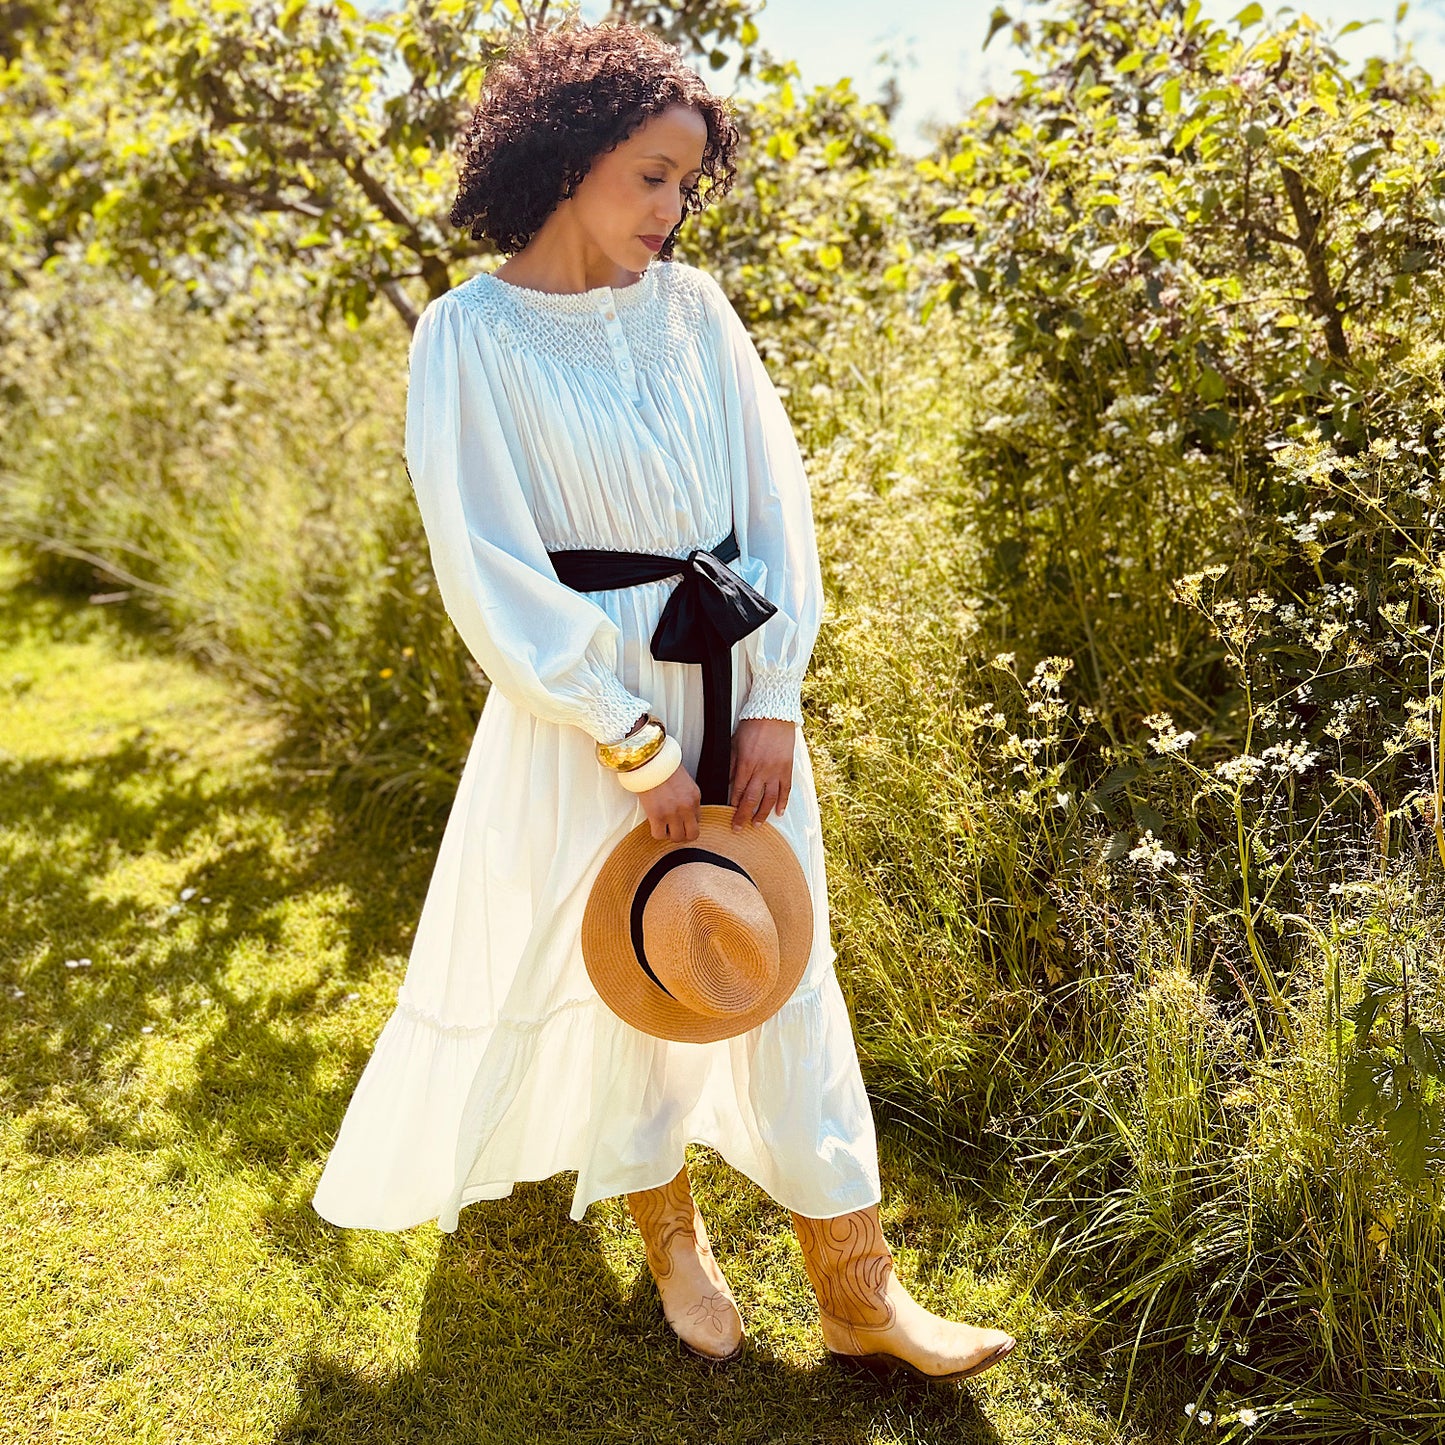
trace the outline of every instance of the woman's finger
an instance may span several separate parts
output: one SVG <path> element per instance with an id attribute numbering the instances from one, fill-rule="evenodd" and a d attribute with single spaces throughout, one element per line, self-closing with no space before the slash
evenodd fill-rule
<path id="1" fill-rule="evenodd" d="M 746 823 L 750 821 L 762 796 L 764 785 L 763 779 L 755 774 L 747 780 L 737 798 L 732 823 L 733 829 L 739 829 Z"/>
<path id="2" fill-rule="evenodd" d="M 777 800 L 780 784 L 774 779 L 767 782 L 754 817 L 754 823 L 761 824 L 766 821 Z"/>

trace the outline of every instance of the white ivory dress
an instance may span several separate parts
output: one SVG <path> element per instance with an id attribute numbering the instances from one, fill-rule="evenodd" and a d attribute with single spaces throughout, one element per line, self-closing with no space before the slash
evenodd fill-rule
<path id="1" fill-rule="evenodd" d="M 822 591 L 805 469 L 785 410 L 739 317 L 709 274 L 681 262 L 656 262 L 633 285 L 557 295 L 479 274 L 427 305 L 412 338 L 405 453 L 445 609 L 491 683 L 428 886 L 400 995 L 354 1092 L 313 1199 L 319 1214 L 338 1225 L 395 1230 L 433 1219 L 454 1230 L 462 1204 L 509 1195 L 515 1182 L 577 1170 L 572 1219 L 602 1197 L 663 1185 L 679 1171 L 688 1141 L 709 1145 L 787 1209 L 828 1218 L 880 1200 L 875 1129 L 830 943 L 823 843 L 798 694 L 820 623 Z M 735 529 L 742 554 L 732 566 L 779 610 L 733 649 L 732 718 L 775 717 L 797 722 L 792 794 L 779 826 L 802 862 L 815 903 L 814 943 L 800 987 L 776 1015 L 746 1035 L 709 1044 L 673 1043 L 644 1034 L 614 1016 L 592 989 L 579 946 L 580 922 L 592 881 L 610 851 L 646 814 L 595 755 L 594 740 L 617 740 L 648 710 L 681 742 L 685 766 L 696 775 L 703 719 L 701 667 L 652 659 L 648 642 L 676 579 L 584 595 L 559 583 L 546 553 L 582 547 L 685 556 Z"/>

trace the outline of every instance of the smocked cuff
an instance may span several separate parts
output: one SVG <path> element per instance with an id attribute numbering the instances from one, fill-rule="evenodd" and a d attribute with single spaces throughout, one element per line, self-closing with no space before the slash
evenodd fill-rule
<path id="1" fill-rule="evenodd" d="M 640 717 L 652 711 L 649 703 L 629 692 L 612 671 L 598 669 L 594 675 L 599 687 L 593 695 L 579 724 L 596 742 L 617 742 L 627 735 Z"/>
<path id="2" fill-rule="evenodd" d="M 801 725 L 803 721 L 801 706 L 801 689 L 806 669 L 805 665 L 795 668 L 754 671 L 748 696 L 739 712 L 739 719 L 766 718 L 785 720 Z"/>

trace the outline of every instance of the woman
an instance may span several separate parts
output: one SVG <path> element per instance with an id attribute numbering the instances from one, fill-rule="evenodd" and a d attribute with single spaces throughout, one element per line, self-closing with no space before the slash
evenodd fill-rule
<path id="1" fill-rule="evenodd" d="M 687 1186 L 685 1145 L 705 1142 L 792 1212 L 831 1351 L 844 1358 L 944 1379 L 977 1373 L 1013 1348 L 1009 1336 L 932 1317 L 898 1283 L 878 1222 L 879 1181 L 874 1128 L 829 939 L 823 845 L 798 696 L 821 618 L 822 590 L 805 473 L 784 409 L 740 320 L 712 278 L 670 257 L 681 220 L 732 183 L 737 134 L 725 107 L 667 45 L 636 27 L 568 24 L 520 42 L 493 65 L 462 145 L 460 190 L 450 218 L 510 258 L 430 303 L 411 344 L 405 451 L 444 604 L 491 685 L 440 848 L 399 999 L 353 1097 L 314 1199 L 319 1213 L 337 1224 L 395 1230 L 432 1218 L 451 1231 L 464 1203 L 507 1196 L 515 1183 L 575 1168 L 574 1220 L 598 1199 L 626 1193 L 670 1324 L 695 1353 L 724 1360 L 741 1349 L 742 1323 Z M 671 1043 L 629 1026 L 600 1003 L 578 947 L 583 903 L 609 851 L 645 816 L 654 839 L 695 840 L 702 803 L 731 804 L 733 828 L 779 828 L 804 866 L 813 900 L 812 950 L 797 992 L 759 1028 L 715 1043 Z M 584 549 L 678 559 L 678 573 L 706 550 L 760 594 L 770 615 L 736 644 L 721 750 L 706 734 L 702 672 L 693 662 L 655 658 L 649 641 L 679 577 L 583 592 L 559 580 L 560 554 Z M 671 759 L 650 760 L 643 792 L 605 761 L 647 727 L 677 740 Z"/>

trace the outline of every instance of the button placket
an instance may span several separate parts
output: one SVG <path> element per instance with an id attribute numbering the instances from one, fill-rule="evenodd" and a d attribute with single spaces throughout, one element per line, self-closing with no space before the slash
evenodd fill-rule
<path id="1" fill-rule="evenodd" d="M 599 305 L 613 359 L 620 378 L 636 399 L 637 394 L 636 375 L 624 332 L 617 314 L 615 302 L 610 294 L 599 298 Z"/>

